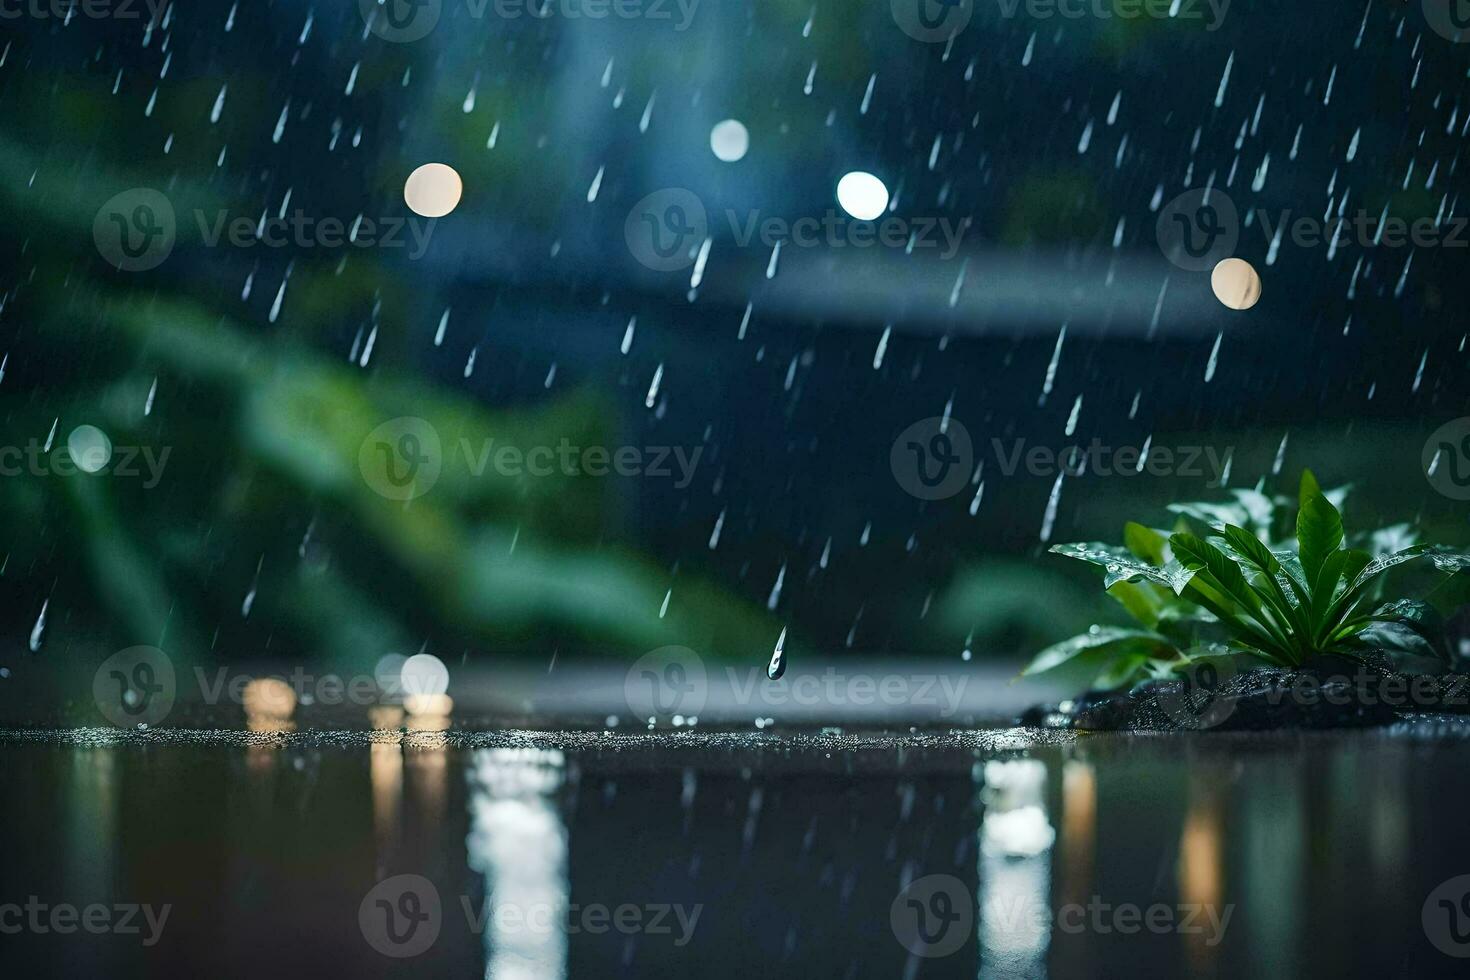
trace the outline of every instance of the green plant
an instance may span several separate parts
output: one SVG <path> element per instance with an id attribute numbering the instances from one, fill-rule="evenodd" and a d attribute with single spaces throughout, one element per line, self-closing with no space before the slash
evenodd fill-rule
<path id="1" fill-rule="evenodd" d="M 1437 612 L 1423 601 L 1398 600 L 1364 611 L 1381 597 L 1382 575 L 1394 567 L 1424 556 L 1448 574 L 1470 568 L 1470 554 L 1417 542 L 1409 525 L 1394 525 L 1360 538 L 1347 538 L 1339 509 L 1348 488 L 1323 493 L 1310 471 L 1303 474 L 1297 499 L 1270 497 L 1258 490 L 1235 490 L 1233 502 L 1172 504 L 1179 521 L 1172 533 L 1128 523 L 1122 548 L 1094 542 L 1053 546 L 1053 552 L 1102 567 L 1107 590 L 1142 628 L 1093 627 L 1086 633 L 1043 650 L 1023 672 L 1026 676 L 1068 665 L 1095 670 L 1099 686 L 1116 686 L 1147 675 L 1163 675 L 1202 657 L 1244 655 L 1276 666 L 1294 667 L 1317 655 L 1358 656 L 1369 649 L 1387 651 L 1402 669 L 1440 668 L 1449 660 Z M 1295 503 L 1294 538 L 1279 537 Z M 1192 532 L 1194 524 L 1208 529 L 1201 535 Z"/>

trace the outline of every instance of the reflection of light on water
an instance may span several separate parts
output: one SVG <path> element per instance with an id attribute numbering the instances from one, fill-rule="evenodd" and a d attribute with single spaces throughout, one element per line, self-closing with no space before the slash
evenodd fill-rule
<path id="1" fill-rule="evenodd" d="M 470 867 L 486 875 L 485 942 L 488 980 L 547 980 L 566 976 L 567 943 L 564 926 L 569 890 L 566 865 L 567 833 L 552 798 L 565 780 L 565 761 L 561 751 L 530 748 L 497 748 L 475 751 L 472 760 L 471 830 L 467 841 Z M 517 914 L 496 915 L 497 906 Z"/>
<path id="2" fill-rule="evenodd" d="M 984 976 L 1044 977 L 1045 959 L 1050 933 L 1049 891 L 1050 876 L 1049 853 L 1056 834 L 1048 821 L 1043 795 L 1047 774 L 1046 765 L 1037 760 L 988 761 L 984 767 L 985 814 L 981 825 L 979 931 L 981 962 Z"/>
<path id="3" fill-rule="evenodd" d="M 374 831 L 380 857 L 390 852 L 398 839 L 402 801 L 403 769 L 403 755 L 399 740 L 388 742 L 374 742 L 370 748 L 370 774 L 372 793 Z"/>
<path id="4" fill-rule="evenodd" d="M 1181 832 L 1178 871 L 1181 903 L 1215 909 L 1217 915 L 1223 915 L 1223 840 L 1219 800 L 1211 793 L 1197 788 Z M 1193 973 L 1208 973 L 1220 946 L 1208 946 L 1204 941 L 1208 933 L 1184 934 Z M 1201 921 L 1211 918 L 1205 913 Z"/>
<path id="5" fill-rule="evenodd" d="M 1053 865 L 1056 882 L 1053 892 L 1056 907 L 1086 907 L 1094 891 L 1098 801 L 1097 773 L 1090 763 L 1073 759 L 1064 762 L 1062 774 L 1062 803 L 1056 858 Z M 1051 965 L 1056 976 L 1088 975 L 1094 971 L 1096 952 L 1089 949 L 1089 935 L 1063 932 L 1055 936 L 1051 950 Z"/>

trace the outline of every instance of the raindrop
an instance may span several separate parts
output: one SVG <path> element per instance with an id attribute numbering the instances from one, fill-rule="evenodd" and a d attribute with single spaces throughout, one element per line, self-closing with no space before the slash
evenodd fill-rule
<path id="1" fill-rule="evenodd" d="M 772 680 L 778 680 L 784 675 L 786 668 L 786 660 L 784 650 L 784 644 L 786 637 L 787 631 L 784 627 L 775 646 L 767 668 L 767 677 Z"/>

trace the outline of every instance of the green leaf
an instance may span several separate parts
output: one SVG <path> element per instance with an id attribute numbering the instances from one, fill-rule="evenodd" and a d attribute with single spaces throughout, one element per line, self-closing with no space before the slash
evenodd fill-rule
<path id="1" fill-rule="evenodd" d="M 1152 583 L 1142 583 L 1121 581 L 1115 583 L 1106 590 L 1108 595 L 1121 604 L 1133 618 L 1152 630 L 1157 624 L 1164 605 Z"/>
<path id="2" fill-rule="evenodd" d="M 1168 509 L 1172 512 L 1183 515 L 1209 527 L 1218 529 L 1227 524 L 1243 525 L 1249 522 L 1250 515 L 1246 508 L 1238 504 L 1223 504 L 1208 502 L 1190 502 L 1169 505 Z"/>
<path id="3" fill-rule="evenodd" d="M 1299 660 L 1288 637 L 1263 609 L 1261 597 L 1247 581 L 1239 566 L 1216 547 L 1193 535 L 1179 532 L 1170 538 L 1172 548 L 1190 577 L 1178 594 L 1207 608 L 1233 629 L 1237 637 L 1263 650 L 1276 659 L 1289 663 Z"/>
<path id="4" fill-rule="evenodd" d="M 1298 500 L 1299 506 L 1304 507 L 1308 499 L 1315 496 L 1321 496 L 1322 492 L 1319 483 L 1310 469 L 1304 469 L 1300 478 Z"/>
<path id="5" fill-rule="evenodd" d="M 1315 584 L 1326 559 L 1341 546 L 1343 539 L 1343 527 L 1340 512 L 1318 491 L 1306 496 L 1301 505 L 1297 519 L 1297 534 L 1300 558 L 1308 582 Z"/>
<path id="6" fill-rule="evenodd" d="M 1153 565 L 1162 567 L 1173 559 L 1169 548 L 1167 534 L 1147 527 L 1135 522 L 1128 522 L 1124 528 L 1124 543 L 1128 550 L 1137 558 Z"/>
<path id="7" fill-rule="evenodd" d="M 1150 631 L 1109 627 L 1095 627 L 1090 631 L 1042 650 L 1022 671 L 1022 676 L 1031 676 L 1058 668 L 1077 660 L 1096 665 L 1101 670 L 1108 664 L 1127 656 L 1164 657 L 1176 652 L 1164 637 Z"/>
<path id="8" fill-rule="evenodd" d="M 1056 544 L 1048 550 L 1054 553 L 1100 566 L 1105 569 L 1105 587 L 1110 587 L 1118 582 L 1144 579 L 1173 587 L 1174 581 L 1166 571 L 1136 558 L 1121 548 L 1097 542 Z"/>
<path id="9" fill-rule="evenodd" d="M 1220 550 L 1203 539 L 1189 533 L 1177 533 L 1170 538 L 1170 544 L 1185 569 L 1195 575 L 1204 575 L 1211 579 L 1209 583 L 1234 602 L 1249 610 L 1255 611 L 1260 609 L 1261 599 L 1246 580 L 1239 566 Z"/>
<path id="10" fill-rule="evenodd" d="M 1449 662 L 1446 653 L 1431 637 L 1411 623 L 1404 621 L 1371 621 L 1354 636 L 1354 645 L 1385 652 L 1396 668 L 1405 673 L 1438 672 Z"/>
<path id="11" fill-rule="evenodd" d="M 1267 587 L 1263 590 L 1257 587 L 1271 604 L 1284 625 L 1300 634 L 1309 632 L 1307 614 L 1303 607 L 1307 605 L 1306 596 L 1296 588 L 1284 571 L 1280 559 L 1259 539 L 1242 528 L 1228 525 L 1224 530 L 1223 537 L 1239 562 L 1256 569 L 1259 579 Z M 1297 593 L 1297 603 L 1293 605 L 1282 586 L 1282 580 Z"/>

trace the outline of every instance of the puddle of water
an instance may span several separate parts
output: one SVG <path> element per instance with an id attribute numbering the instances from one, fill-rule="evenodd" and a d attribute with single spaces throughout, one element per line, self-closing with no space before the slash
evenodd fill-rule
<path id="1" fill-rule="evenodd" d="M 829 977 L 1456 976 L 1450 914 L 1425 905 L 1436 886 L 1470 870 L 1462 780 L 1470 745 L 1459 725 L 1433 720 L 1389 731 L 1299 735 L 1159 737 L 1041 735 L 1023 730 L 620 734 L 596 732 L 242 732 L 82 730 L 0 733 L 0 825 L 9 831 L 3 904 L 42 924 L 6 937 L 0 960 L 23 969 L 57 961 L 93 974 L 480 975 L 497 978 L 800 975 Z"/>

